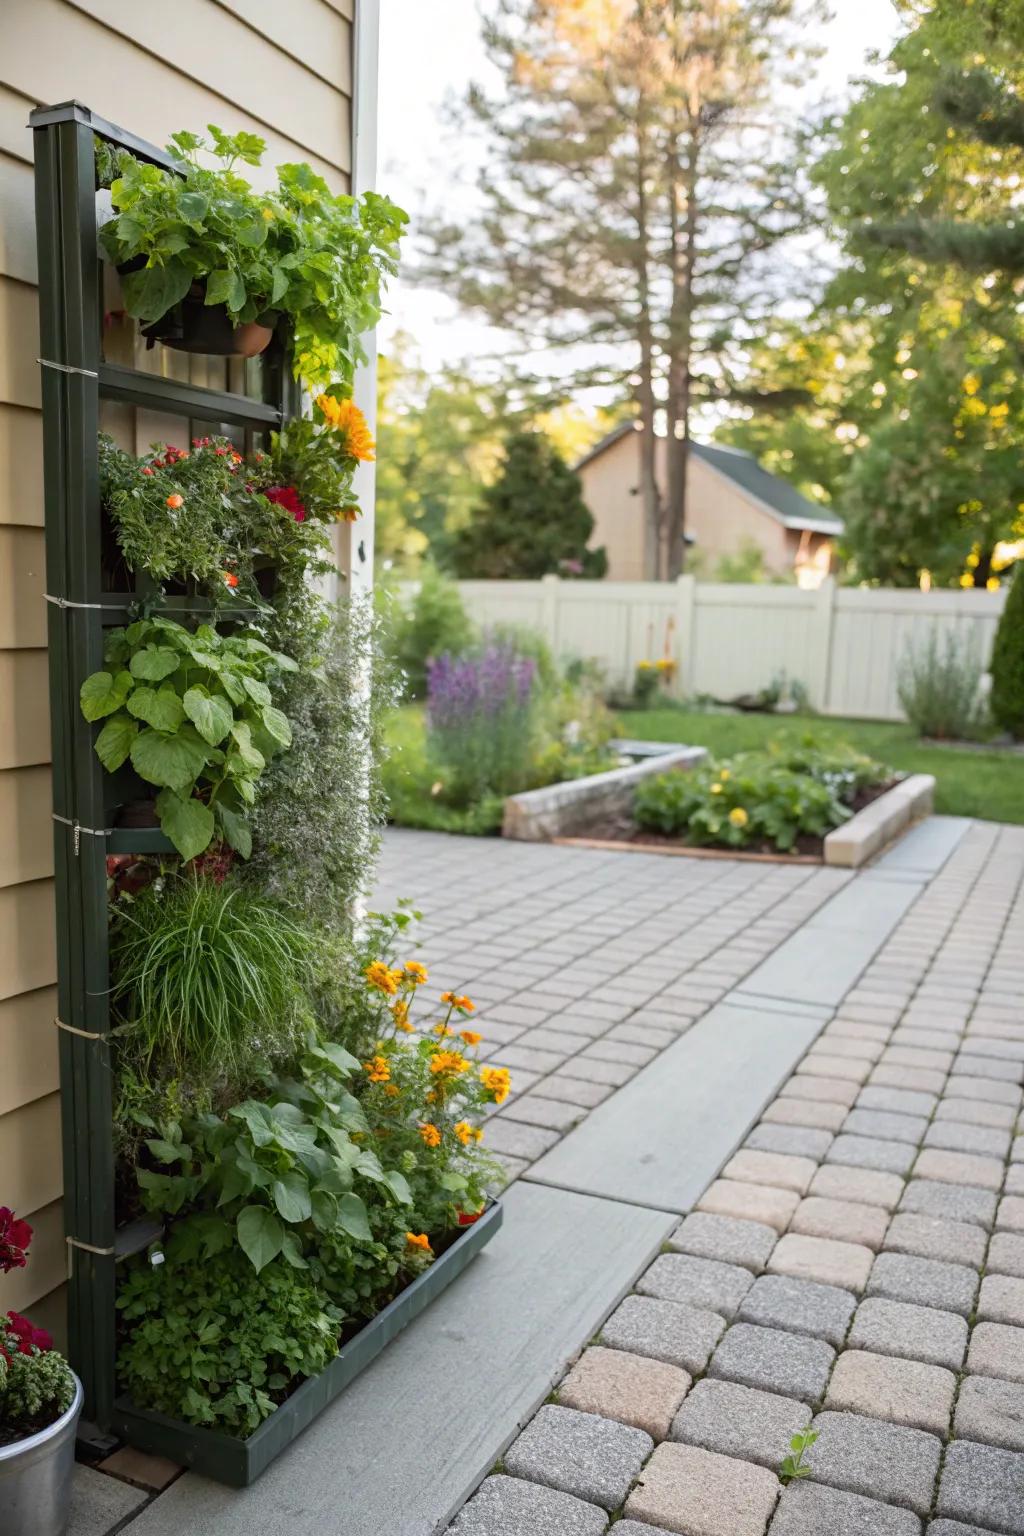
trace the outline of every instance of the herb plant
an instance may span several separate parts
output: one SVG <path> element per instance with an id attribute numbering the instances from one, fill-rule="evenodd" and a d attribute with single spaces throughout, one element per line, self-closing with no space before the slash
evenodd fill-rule
<path id="1" fill-rule="evenodd" d="M 974 630 L 965 634 L 949 629 L 941 637 L 933 627 L 923 643 L 906 647 L 897 669 L 897 690 L 900 703 L 908 719 L 920 735 L 940 739 L 970 740 L 981 734 L 984 716 L 981 700 L 981 683 L 984 667 Z"/>
<path id="2" fill-rule="evenodd" d="M 202 285 L 205 305 L 224 305 L 235 326 L 284 314 L 292 322 L 294 371 L 312 383 L 350 382 L 357 362 L 365 359 L 359 336 L 372 329 L 380 315 L 383 279 L 394 272 L 405 214 L 385 197 L 370 191 L 359 198 L 334 193 L 307 164 L 279 165 L 275 190 L 258 193 L 235 168 L 238 163 L 259 167 L 266 148 L 265 140 L 248 133 L 229 135 L 209 124 L 209 141 L 191 131 L 174 134 L 169 148 L 179 159 L 179 170 L 164 170 L 124 152 L 100 155 L 100 180 L 108 181 L 116 215 L 100 231 L 101 249 L 118 267 L 143 261 L 121 276 L 127 312 L 146 324 L 157 321 L 188 295 L 195 282 Z M 198 157 L 209 150 L 221 163 L 215 170 L 204 167 Z"/>
<path id="3" fill-rule="evenodd" d="M 87 720 L 105 722 L 95 741 L 95 752 L 108 772 L 114 773 L 129 760 L 139 777 L 160 789 L 155 804 L 162 829 L 186 861 L 197 856 L 219 835 L 244 858 L 251 852 L 251 835 L 244 817 L 268 758 L 291 745 L 291 730 L 287 718 L 273 703 L 270 682 L 297 664 L 250 633 L 224 637 L 208 624 L 193 631 L 165 618 L 155 616 L 109 632 L 105 647 L 107 669 L 90 675 L 81 686 L 81 710 Z"/>

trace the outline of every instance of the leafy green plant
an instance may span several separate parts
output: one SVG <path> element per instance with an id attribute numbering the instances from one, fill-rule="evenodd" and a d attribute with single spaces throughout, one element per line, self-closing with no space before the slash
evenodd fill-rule
<path id="1" fill-rule="evenodd" d="M 296 663 L 249 633 L 223 637 L 211 625 L 201 625 L 194 632 L 166 618 L 152 617 L 109 632 L 103 654 L 108 669 L 90 675 L 81 686 L 80 703 L 86 720 L 105 722 L 95 741 L 96 755 L 111 774 L 130 761 L 138 776 L 159 789 L 155 807 L 163 830 L 186 861 L 203 852 L 218 834 L 244 858 L 251 852 L 251 835 L 243 813 L 255 800 L 257 782 L 271 756 L 290 745 L 292 732 L 286 716 L 273 704 L 270 682 L 283 672 L 296 670 Z"/>
<path id="2" fill-rule="evenodd" d="M 994 721 L 1016 739 L 1024 739 L 1024 573 L 1024 560 L 1017 564 L 1016 571 L 996 633 L 991 663 L 992 683 L 990 706 Z"/>
<path id="3" fill-rule="evenodd" d="M 201 283 L 205 305 L 224 305 L 235 326 L 284 314 L 292 320 L 295 373 L 313 383 L 350 382 L 356 363 L 365 358 L 360 339 L 380 318 L 383 279 L 396 271 L 398 245 L 406 215 L 386 198 L 370 191 L 359 198 L 331 193 L 327 183 L 306 164 L 280 165 L 274 191 L 258 192 L 234 168 L 238 162 L 259 167 L 266 142 L 252 133 L 229 135 L 208 124 L 209 140 L 185 130 L 172 136 L 170 149 L 179 159 L 179 170 L 168 170 L 137 160 L 126 151 L 100 155 L 100 180 L 108 181 L 116 215 L 100 231 L 101 249 L 119 267 L 133 266 L 121 277 L 127 312 L 146 324 L 159 320 Z M 213 170 L 200 165 L 199 154 L 208 150 L 222 163 Z"/>
<path id="4" fill-rule="evenodd" d="M 948 628 L 941 640 L 933 627 L 922 644 L 907 647 L 899 663 L 897 675 L 897 690 L 900 703 L 908 719 L 920 735 L 942 739 L 967 739 L 977 735 L 981 724 L 980 689 L 983 667 L 974 630 L 964 636 Z"/>
<path id="5" fill-rule="evenodd" d="M 768 842 L 780 851 L 792 851 L 801 835 L 821 837 L 848 818 L 850 814 L 830 788 L 808 776 L 766 763 L 748 764 L 734 773 L 730 767 L 702 766 L 688 772 L 673 772 L 644 781 L 637 789 L 633 810 L 638 826 L 670 836 L 684 836 L 691 844 L 743 848 Z"/>
<path id="6" fill-rule="evenodd" d="M 474 642 L 475 632 L 456 585 L 431 564 L 426 564 L 415 592 L 407 601 L 395 596 L 385 600 L 384 617 L 387 648 L 397 668 L 406 675 L 405 692 L 411 699 L 425 696 L 428 661 L 445 653 L 460 654 Z"/>
<path id="7" fill-rule="evenodd" d="M 307 1273 L 279 1259 L 257 1272 L 226 1232 L 214 1233 L 191 1218 L 176 1225 L 154 1265 L 144 1255 L 129 1261 L 116 1301 L 125 1327 L 118 1351 L 119 1380 L 137 1404 L 185 1421 L 245 1435 L 252 1432 L 283 1401 L 295 1378 L 318 1374 L 336 1354 L 341 1317 Z"/>
<path id="8" fill-rule="evenodd" d="M 118 1021 L 118 1048 L 143 1081 L 180 1080 L 193 1085 L 205 1083 L 247 1084 L 271 1063 L 287 1057 L 311 1026 L 310 995 L 318 952 L 313 935 L 278 906 L 238 884 L 188 872 L 163 877 L 134 897 L 121 896 L 113 908 L 110 933 L 111 997 Z"/>
<path id="9" fill-rule="evenodd" d="M 779 1473 L 779 1479 L 785 1485 L 812 1475 L 812 1469 L 805 1459 L 805 1454 L 816 1441 L 819 1432 L 809 1426 L 798 1432 L 790 1439 L 790 1454 L 783 1459 Z"/>

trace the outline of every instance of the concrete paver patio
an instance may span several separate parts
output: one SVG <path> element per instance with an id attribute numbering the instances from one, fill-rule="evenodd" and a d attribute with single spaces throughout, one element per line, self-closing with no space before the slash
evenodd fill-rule
<path id="1" fill-rule="evenodd" d="M 621 1536 L 862 1536 L 972 1536 L 972 1531 L 1024 1536 L 1024 1143 L 1017 1135 L 1024 1067 L 1024 829 L 934 817 L 863 874 L 805 866 L 677 859 L 403 833 L 388 834 L 375 906 L 410 897 L 422 911 L 423 952 L 434 985 L 466 991 L 477 1001 L 490 1060 L 512 1068 L 516 1092 L 489 1122 L 488 1139 L 511 1173 L 505 1231 L 465 1273 L 251 1490 L 235 1494 L 187 1474 L 140 1507 L 119 1505 L 116 1528 L 140 1536 L 289 1532 L 291 1536 L 425 1536 L 450 1527 L 453 1536 L 599 1536 L 619 1513 Z M 783 1490 L 776 1475 L 793 1432 L 810 1424 L 819 1432 L 807 1455 L 812 1478 Z M 90 1507 L 101 1474 L 83 1471 L 72 1536 L 107 1532 Z"/>

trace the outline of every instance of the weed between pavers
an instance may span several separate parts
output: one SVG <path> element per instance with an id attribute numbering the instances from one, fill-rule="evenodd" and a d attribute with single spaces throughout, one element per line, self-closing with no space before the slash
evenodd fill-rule
<path id="1" fill-rule="evenodd" d="M 786 1487 L 790 1482 L 810 1476 L 813 1470 L 809 1463 L 804 1460 L 805 1454 L 816 1441 L 819 1432 L 809 1426 L 794 1434 L 790 1441 L 790 1454 L 785 1457 L 779 1471 L 779 1481 Z"/>

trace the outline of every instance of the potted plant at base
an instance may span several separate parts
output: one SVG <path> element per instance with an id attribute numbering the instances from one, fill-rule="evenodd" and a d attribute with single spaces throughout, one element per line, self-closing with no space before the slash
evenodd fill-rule
<path id="1" fill-rule="evenodd" d="M 64 1536 L 68 1523 L 76 1430 L 83 1399 L 82 1386 L 61 1355 L 53 1349 L 51 1336 L 11 1310 L 0 1321 L 0 1523 L 5 1536 Z M 7 1208 L 0 1208 L 0 1274 L 24 1267 L 33 1229 Z"/>

